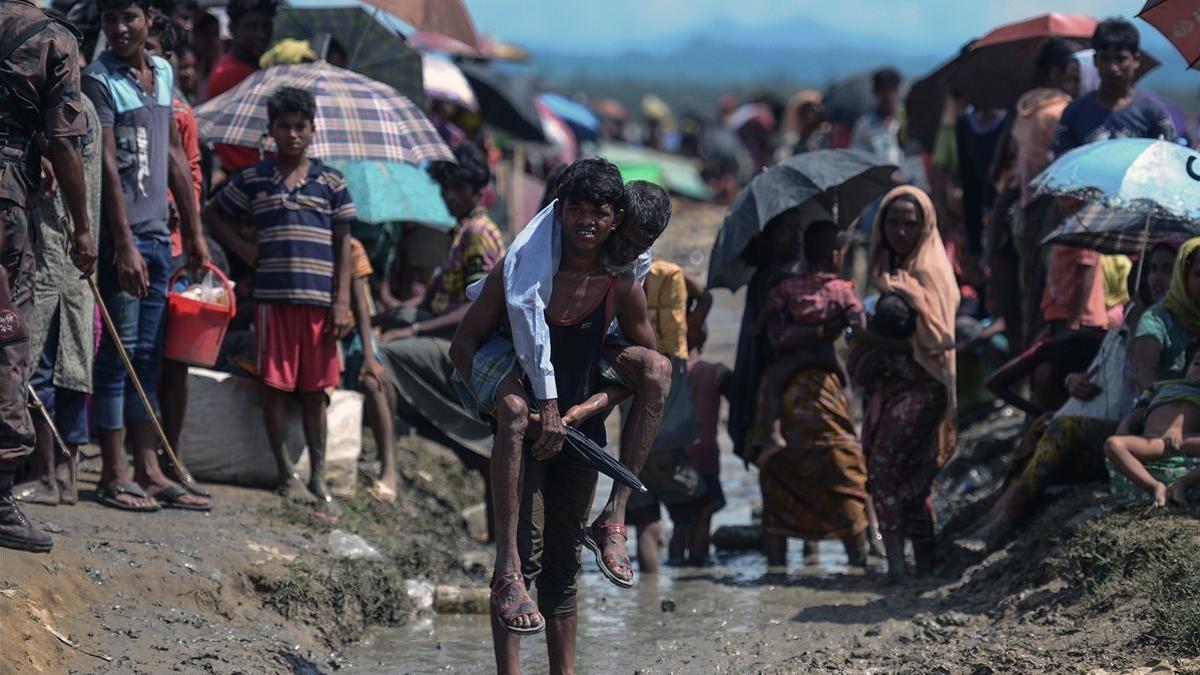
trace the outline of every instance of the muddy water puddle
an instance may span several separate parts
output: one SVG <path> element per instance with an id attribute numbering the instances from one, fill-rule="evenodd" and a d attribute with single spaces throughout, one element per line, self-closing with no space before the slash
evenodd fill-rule
<path id="1" fill-rule="evenodd" d="M 766 626 L 792 621 L 807 609 L 863 604 L 877 598 L 876 581 L 846 566 L 846 557 L 839 541 L 821 541 L 817 563 L 804 564 L 801 540 L 791 540 L 788 571 L 769 570 L 761 552 L 717 553 L 713 566 L 704 568 L 663 568 L 658 575 L 642 575 L 636 589 L 626 591 L 614 587 L 597 572 L 593 556 L 585 550 L 579 592 L 578 669 L 581 673 L 633 671 L 655 665 L 678 672 L 713 670 L 706 660 L 731 656 L 753 643 L 756 634 Z M 376 633 L 368 642 L 346 654 L 356 673 L 494 672 L 488 616 L 438 615 L 421 619 L 407 628 Z M 722 480 L 728 504 L 714 519 L 714 526 L 749 523 L 758 503 L 757 473 L 743 469 L 740 461 L 726 452 L 722 461 Z M 541 635 L 522 640 L 522 662 L 526 673 L 547 673 L 545 638 Z M 609 483 L 600 484 L 596 494 L 606 496 Z M 603 505 L 599 496 L 594 507 Z M 796 623 L 798 634 L 804 625 Z"/>
<path id="2" fill-rule="evenodd" d="M 632 672 L 649 667 L 668 672 L 713 672 L 714 664 L 753 646 L 760 630 L 786 622 L 795 625 L 796 649 L 821 642 L 805 627 L 813 622 L 836 622 L 840 606 L 862 606 L 878 598 L 878 582 L 860 571 L 848 569 L 840 541 L 821 541 L 817 563 L 804 563 L 802 541 L 790 541 L 789 570 L 769 570 L 761 552 L 717 553 L 713 566 L 705 568 L 672 568 L 664 565 L 658 575 L 640 575 L 637 588 L 623 591 L 608 583 L 597 570 L 592 553 L 584 551 L 578 599 L 579 611 L 577 668 L 580 673 Z M 422 618 L 404 629 L 377 632 L 368 642 L 346 653 L 355 673 L 494 672 L 489 616 L 438 615 Z M 756 470 L 747 470 L 732 452 L 722 423 L 721 482 L 728 504 L 714 516 L 714 526 L 750 524 L 761 501 Z M 734 295 L 719 290 L 709 320 L 709 339 L 703 358 L 733 366 L 744 292 Z M 522 640 L 523 671 L 544 674 L 548 669 L 544 634 Z M 612 483 L 602 475 L 592 511 L 599 512 Z M 689 273 L 703 279 L 699 269 L 689 269 Z M 610 425 L 610 440 L 617 436 Z"/>

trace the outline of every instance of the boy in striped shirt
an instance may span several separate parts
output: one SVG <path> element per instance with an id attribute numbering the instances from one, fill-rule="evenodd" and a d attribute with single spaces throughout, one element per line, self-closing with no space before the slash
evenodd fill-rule
<path id="1" fill-rule="evenodd" d="M 350 299 L 351 278 L 349 229 L 357 214 L 342 173 L 305 154 L 313 136 L 316 104 L 312 94 L 295 88 L 282 88 L 268 100 L 269 132 L 278 146 L 278 155 L 234 175 L 205 210 L 206 217 L 226 221 L 250 215 L 257 229 L 258 249 L 253 294 L 260 306 L 256 321 L 259 373 L 265 386 L 264 417 L 268 438 L 279 472 L 282 495 L 308 503 L 332 501 L 324 477 L 327 392 L 340 381 L 337 341 L 353 327 Z M 291 393 L 298 393 L 302 406 L 305 439 L 310 450 L 311 476 L 307 486 L 299 479 L 287 450 L 286 403 Z"/>

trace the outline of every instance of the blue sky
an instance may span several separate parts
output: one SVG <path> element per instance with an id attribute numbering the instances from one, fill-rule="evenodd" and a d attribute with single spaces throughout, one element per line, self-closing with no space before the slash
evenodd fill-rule
<path id="1" fill-rule="evenodd" d="M 1051 11 L 1088 14 L 1099 17 L 1135 13 L 1144 3 L 1140 0 L 874 0 L 652 0 L 465 0 L 480 30 L 530 47 L 588 53 L 648 47 L 658 40 L 676 38 L 723 21 L 741 24 L 740 32 L 784 21 L 807 19 L 830 26 L 857 38 L 882 38 L 916 52 L 937 53 L 953 50 L 966 40 L 1000 24 Z"/>

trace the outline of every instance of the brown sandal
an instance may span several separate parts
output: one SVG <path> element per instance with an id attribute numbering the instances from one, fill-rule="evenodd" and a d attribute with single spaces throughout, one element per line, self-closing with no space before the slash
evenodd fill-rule
<path id="1" fill-rule="evenodd" d="M 491 606 L 494 617 L 508 632 L 521 636 L 537 634 L 545 629 L 545 621 L 524 586 L 524 578 L 520 572 L 513 571 L 493 579 L 491 586 Z M 512 622 L 521 615 L 527 615 L 536 618 L 536 624 L 529 627 L 514 626 Z M 520 581 L 520 592 L 515 594 L 507 591 Z"/>
<path id="2" fill-rule="evenodd" d="M 596 557 L 597 566 L 603 575 L 612 583 L 620 588 L 629 589 L 634 587 L 631 561 L 627 554 L 604 553 L 604 547 L 607 543 L 608 537 L 619 536 L 628 540 L 627 527 L 621 523 L 604 523 L 593 525 L 585 529 L 581 538 L 583 545 L 593 552 Z M 614 567 L 624 567 L 632 572 L 628 580 L 619 576 L 614 571 Z"/>

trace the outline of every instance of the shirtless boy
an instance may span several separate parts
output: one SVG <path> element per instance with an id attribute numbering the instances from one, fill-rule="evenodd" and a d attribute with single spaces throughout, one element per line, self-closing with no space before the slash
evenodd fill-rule
<path id="1" fill-rule="evenodd" d="M 1137 485 L 1153 495 L 1155 507 L 1165 506 L 1169 500 L 1181 504 L 1186 503 L 1185 492 L 1188 485 L 1187 477 L 1167 486 L 1160 482 L 1145 467 L 1143 463 L 1182 454 L 1200 457 L 1200 348 L 1193 347 L 1188 369 L 1183 380 L 1170 380 L 1157 383 L 1122 422 L 1117 435 L 1109 438 L 1103 451 L 1115 468 Z M 1127 435 L 1140 429 L 1140 435 Z"/>

